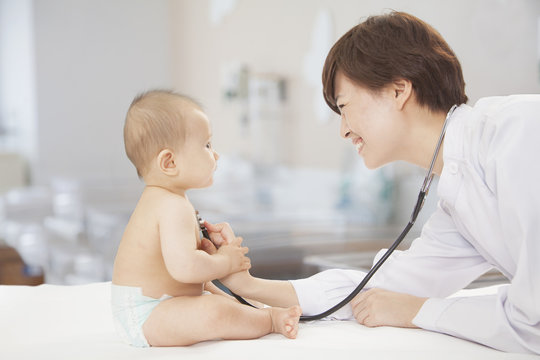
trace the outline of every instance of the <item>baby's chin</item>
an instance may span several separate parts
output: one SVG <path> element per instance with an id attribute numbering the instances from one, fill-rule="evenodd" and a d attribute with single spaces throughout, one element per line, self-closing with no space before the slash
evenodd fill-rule
<path id="1" fill-rule="evenodd" d="M 213 177 L 211 178 L 207 181 L 206 182 L 201 184 L 202 185 L 195 187 L 201 189 L 207 188 L 213 185 Z"/>

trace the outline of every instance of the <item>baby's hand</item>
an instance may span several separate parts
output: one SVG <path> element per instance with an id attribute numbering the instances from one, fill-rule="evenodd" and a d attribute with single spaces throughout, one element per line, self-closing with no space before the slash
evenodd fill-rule
<path id="1" fill-rule="evenodd" d="M 217 253 L 226 256 L 229 261 L 229 274 L 245 270 L 248 270 L 251 266 L 250 259 L 244 255 L 248 252 L 248 247 L 241 247 L 242 238 L 238 237 L 237 239 L 236 237 L 229 243 L 225 243 L 218 249 Z"/>
<path id="2" fill-rule="evenodd" d="M 217 249 L 215 245 L 209 240 L 205 238 L 202 238 L 201 241 L 201 249 L 210 255 L 217 253 Z"/>
<path id="3" fill-rule="evenodd" d="M 210 239 L 214 245 L 218 248 L 224 244 L 230 243 L 234 241 L 236 237 L 230 225 L 225 222 L 216 224 L 212 224 L 206 221 L 205 220 L 204 224 L 209 233 Z"/>

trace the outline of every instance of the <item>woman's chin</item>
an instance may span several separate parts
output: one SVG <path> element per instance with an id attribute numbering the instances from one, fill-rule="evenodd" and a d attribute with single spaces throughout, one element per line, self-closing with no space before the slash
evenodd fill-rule
<path id="1" fill-rule="evenodd" d="M 363 157 L 362 158 L 367 169 L 368 168 L 370 170 L 374 170 L 379 168 L 387 164 L 388 162 L 381 161 L 377 161 L 369 158 Z"/>

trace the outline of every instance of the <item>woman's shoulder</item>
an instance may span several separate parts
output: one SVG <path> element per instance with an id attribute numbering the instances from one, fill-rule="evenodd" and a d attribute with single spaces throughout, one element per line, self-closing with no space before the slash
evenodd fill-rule
<path id="1" fill-rule="evenodd" d="M 514 119 L 523 118 L 533 115 L 538 116 L 540 109 L 540 94 L 517 94 L 519 95 L 498 96 L 488 97 L 479 99 L 475 104 L 473 108 L 473 112 L 476 115 L 482 115 L 488 119 L 497 120 L 497 119 L 501 120 L 510 116 Z"/>
<path id="2" fill-rule="evenodd" d="M 486 97 L 478 100 L 463 119 L 463 123 L 466 130 L 468 141 L 474 143 L 479 142 L 481 146 L 478 150 L 491 151 L 495 148 L 499 148 L 502 141 L 506 141 L 518 139 L 525 139 L 533 135 L 536 143 L 536 137 L 540 129 L 540 95 L 532 94 L 525 94 L 523 95 L 517 95 Z"/>
<path id="3" fill-rule="evenodd" d="M 496 184 L 496 176 L 501 173 L 501 169 L 508 169 L 518 166 L 528 169 L 530 163 L 536 161 L 537 154 L 540 149 L 537 139 L 540 132 L 540 95 L 516 95 L 486 98 L 482 99 L 474 106 L 469 136 L 470 158 L 476 160 L 481 169 L 486 182 L 494 189 Z"/>

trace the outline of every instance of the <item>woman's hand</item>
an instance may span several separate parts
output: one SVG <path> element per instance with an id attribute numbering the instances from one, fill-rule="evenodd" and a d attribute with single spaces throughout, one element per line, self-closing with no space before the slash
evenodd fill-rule
<path id="1" fill-rule="evenodd" d="M 377 288 L 373 288 L 363 292 L 356 296 L 351 302 L 354 316 L 359 323 L 369 327 L 386 326 L 416 328 L 412 321 L 417 314 L 427 298 L 422 298 L 407 294 L 394 292 Z"/>

